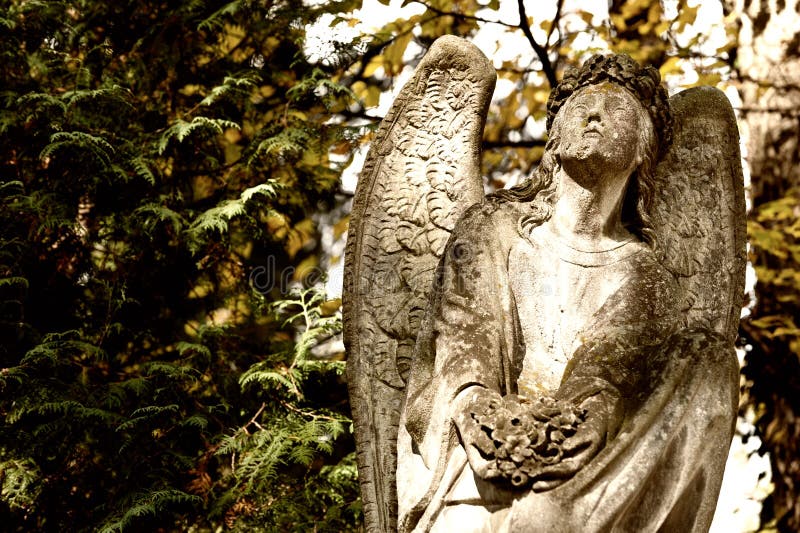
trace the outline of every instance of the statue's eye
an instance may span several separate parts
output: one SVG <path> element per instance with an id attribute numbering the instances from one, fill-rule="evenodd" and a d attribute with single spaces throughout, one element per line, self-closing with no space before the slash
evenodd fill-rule
<path id="1" fill-rule="evenodd" d="M 574 106 L 573 111 L 574 112 L 578 114 L 584 114 L 586 113 L 588 108 L 586 105 L 582 104 L 578 104 Z"/>

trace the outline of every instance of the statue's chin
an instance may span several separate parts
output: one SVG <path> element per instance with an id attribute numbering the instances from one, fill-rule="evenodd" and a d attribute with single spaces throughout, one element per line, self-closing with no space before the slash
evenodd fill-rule
<path id="1" fill-rule="evenodd" d="M 594 139 L 585 139 L 581 142 L 571 145 L 561 153 L 561 165 L 563 169 L 575 182 L 584 187 L 590 188 L 598 184 L 603 177 L 629 173 L 630 166 L 625 158 L 621 158 L 618 153 L 610 153 L 598 146 Z"/>
<path id="2" fill-rule="evenodd" d="M 591 187 L 599 183 L 602 176 L 607 174 L 610 165 L 603 154 L 591 147 L 579 147 L 572 153 L 562 156 L 561 163 L 563 170 L 577 183 L 585 187 Z"/>

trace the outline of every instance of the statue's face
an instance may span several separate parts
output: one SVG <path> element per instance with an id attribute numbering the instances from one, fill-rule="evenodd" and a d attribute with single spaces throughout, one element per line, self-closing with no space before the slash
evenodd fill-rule
<path id="1" fill-rule="evenodd" d="M 639 100 L 623 87 L 608 82 L 583 88 L 571 96 L 562 110 L 561 136 L 559 151 L 562 167 L 573 177 L 586 180 L 598 179 L 610 172 L 629 175 L 641 161 L 642 150 L 640 133 L 645 126 L 641 121 L 649 119 Z"/>

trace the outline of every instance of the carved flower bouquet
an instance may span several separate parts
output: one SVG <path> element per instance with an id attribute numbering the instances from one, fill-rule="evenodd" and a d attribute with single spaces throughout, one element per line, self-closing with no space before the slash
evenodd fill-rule
<path id="1" fill-rule="evenodd" d="M 586 411 L 568 402 L 545 397 L 533 401 L 516 395 L 510 395 L 503 397 L 485 396 L 473 404 L 469 414 L 479 428 L 479 434 L 474 443 L 483 455 L 491 461 L 485 478 L 507 481 L 513 488 L 522 489 L 531 486 L 545 466 L 560 462 L 564 454 L 562 447 L 565 440 L 576 432 L 580 424 L 585 421 Z"/>

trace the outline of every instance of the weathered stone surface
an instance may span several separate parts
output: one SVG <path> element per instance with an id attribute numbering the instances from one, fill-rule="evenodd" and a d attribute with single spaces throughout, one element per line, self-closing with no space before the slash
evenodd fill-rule
<path id="1" fill-rule="evenodd" d="M 496 76 L 492 65 L 476 47 L 456 37 L 440 38 L 420 64 L 412 80 L 406 85 L 379 128 L 360 176 L 351 214 L 344 284 L 344 337 L 348 353 L 347 373 L 358 448 L 358 461 L 366 528 L 370 531 L 390 531 L 396 529 L 397 504 L 395 482 L 397 429 L 411 355 L 439 258 L 456 220 L 467 207 L 481 200 L 484 191 L 480 174 L 480 141 Z"/>
<path id="2" fill-rule="evenodd" d="M 345 339 L 367 530 L 376 531 L 705 531 L 712 518 L 733 427 L 738 395 L 738 371 L 733 346 L 744 274 L 744 206 L 736 127 L 730 106 L 718 90 L 704 88 L 687 91 L 668 101 L 656 70 L 641 68 L 626 56 L 594 56 L 580 69 L 567 74 L 548 102 L 549 139 L 542 162 L 528 182 L 482 199 L 479 160 L 480 137 L 495 76 L 489 63 L 471 44 L 451 37 L 437 41 L 381 126 L 358 185 L 348 241 L 345 287 Z"/>

